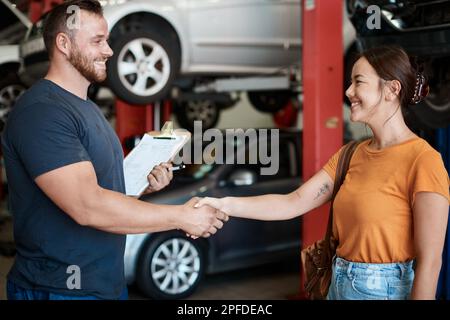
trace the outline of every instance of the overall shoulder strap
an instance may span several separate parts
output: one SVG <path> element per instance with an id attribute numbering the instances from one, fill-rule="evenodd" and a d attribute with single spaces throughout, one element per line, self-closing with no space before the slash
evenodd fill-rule
<path id="1" fill-rule="evenodd" d="M 329 240 L 331 236 L 332 231 L 333 219 L 333 206 L 336 195 L 339 190 L 345 179 L 346 174 L 348 170 L 351 159 L 356 149 L 360 142 L 358 141 L 351 141 L 345 146 L 340 155 L 339 158 L 336 170 L 334 185 L 331 201 L 330 208 L 328 223 L 326 237 L 327 240 Z"/>

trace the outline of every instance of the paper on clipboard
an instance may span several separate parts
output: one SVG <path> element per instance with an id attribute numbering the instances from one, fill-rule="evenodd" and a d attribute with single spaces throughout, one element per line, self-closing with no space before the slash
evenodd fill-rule
<path id="1" fill-rule="evenodd" d="M 178 153 L 185 143 L 189 141 L 191 134 L 187 131 L 182 129 L 174 130 L 171 129 L 171 122 L 166 122 L 161 132 L 156 131 L 145 133 L 139 143 L 127 156 L 124 160 L 124 171 L 126 195 L 139 197 L 149 185 L 147 177 L 153 168 L 163 162 L 171 161 Z"/>

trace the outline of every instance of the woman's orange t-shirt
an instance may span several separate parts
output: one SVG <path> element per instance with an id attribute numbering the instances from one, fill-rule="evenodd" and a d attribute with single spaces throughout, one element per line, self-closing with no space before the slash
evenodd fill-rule
<path id="1" fill-rule="evenodd" d="M 334 211 L 333 234 L 339 241 L 337 255 L 347 260 L 356 262 L 377 263 L 406 262 L 415 257 L 413 241 L 413 218 L 412 211 L 416 194 L 420 192 L 436 192 L 449 200 L 449 179 L 440 154 L 421 138 L 415 138 L 396 145 L 388 147 L 381 150 L 376 150 L 368 147 L 370 140 L 363 141 L 357 148 L 352 158 L 345 180 L 336 197 L 334 204 Z M 328 162 L 323 168 L 334 181 L 337 163 L 342 147 Z"/>

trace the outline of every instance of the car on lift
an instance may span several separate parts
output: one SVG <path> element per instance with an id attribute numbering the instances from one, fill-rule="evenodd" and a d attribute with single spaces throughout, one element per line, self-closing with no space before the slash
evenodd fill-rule
<path id="1" fill-rule="evenodd" d="M 157 299 L 180 299 L 191 295 L 201 282 L 203 275 L 240 269 L 280 261 L 292 261 L 292 258 L 299 258 L 301 242 L 301 221 L 299 217 L 286 221 L 261 221 L 231 217 L 221 230 L 209 238 L 190 239 L 182 232 L 175 231 L 132 235 L 127 235 L 125 255 L 125 276 L 129 284 L 136 283 L 143 293 L 149 297 Z M 181 205 L 193 197 L 252 196 L 276 192 L 286 194 L 295 190 L 301 183 L 302 162 L 301 130 L 279 130 L 279 139 L 272 139 L 270 134 L 266 137 L 260 134 L 257 140 L 246 143 L 244 134 L 234 140 L 226 138 L 226 132 L 222 130 L 224 150 L 228 153 L 229 164 L 213 164 L 211 160 L 216 160 L 209 149 L 208 153 L 212 158 L 200 164 L 188 164 L 185 169 L 174 172 L 174 179 L 167 188 L 157 193 L 141 197 L 141 200 L 162 204 Z M 279 148 L 279 171 L 273 175 L 260 175 L 260 169 L 269 165 L 255 164 L 237 164 L 236 157 L 241 151 L 247 156 L 251 149 L 264 140 L 268 142 L 268 150 Z M 204 155 L 209 148 L 203 144 Z M 192 151 L 195 145 L 193 141 Z M 236 152 L 231 152 L 235 148 Z"/>
<path id="2" fill-rule="evenodd" d="M 450 1 L 446 0 L 432 1 L 406 0 L 373 0 L 369 1 L 353 0 L 347 0 L 348 14 L 357 32 L 358 46 L 360 50 L 386 44 L 397 44 L 404 48 L 410 56 L 412 56 L 420 71 L 424 72 L 429 81 L 430 93 L 420 104 L 411 106 L 411 111 L 407 119 L 409 124 L 415 128 L 422 129 L 445 127 L 450 124 Z M 373 27 L 375 16 L 379 11 L 379 27 Z M 373 22 L 367 24 L 368 19 Z"/>
<path id="3" fill-rule="evenodd" d="M 281 1 L 275 0 L 258 0 L 254 1 L 240 0 L 221 0 L 212 2 L 207 0 L 170 0 L 160 1 L 134 0 L 121 2 L 111 1 L 101 1 L 104 6 L 104 16 L 110 28 L 110 45 L 115 53 L 108 63 L 108 85 L 116 96 L 131 104 L 147 104 L 170 96 L 173 85 L 177 87 L 175 110 L 182 109 L 180 123 L 190 122 L 190 115 L 197 119 L 204 116 L 212 127 L 217 121 L 219 109 L 232 105 L 236 102 L 228 93 L 201 95 L 195 95 L 201 99 L 193 100 L 191 90 L 196 84 L 214 80 L 218 77 L 281 74 L 289 72 L 289 68 L 299 63 L 300 51 L 300 0 Z M 24 80 L 30 84 L 43 75 L 48 65 L 48 61 L 42 38 L 42 19 L 30 31 L 21 49 L 24 68 L 21 74 Z M 188 93 L 189 100 L 180 99 L 184 93 Z M 212 101 L 207 105 L 196 101 Z"/>
<path id="4" fill-rule="evenodd" d="M 239 79 L 250 76 L 269 77 L 276 75 L 298 78 L 301 58 L 301 0 L 212 0 L 132 0 L 127 1 L 101 1 L 104 6 L 104 16 L 108 23 L 110 31 L 110 44 L 115 54 L 109 61 L 107 83 L 114 95 L 131 104 L 144 104 L 169 97 L 174 101 L 174 112 L 183 127 L 191 127 L 194 120 L 201 120 L 205 129 L 213 126 L 217 123 L 220 111 L 235 104 L 238 100 L 228 92 L 214 92 L 198 93 L 193 89 L 220 79 Z M 49 65 L 42 38 L 42 19 L 33 26 L 21 47 L 22 67 L 21 77 L 29 84 L 42 76 Z M 290 98 L 298 96 L 289 85 L 283 90 L 257 90 L 248 92 L 248 99 L 258 110 L 275 113 L 285 106 Z M 355 36 L 353 27 L 348 19 L 344 17 L 344 45 L 346 53 L 351 51 Z"/>
<path id="5" fill-rule="evenodd" d="M 0 0 L 0 10 L 2 17 L 0 20 L 0 73 L 2 76 L 0 80 L 0 131 L 1 131 L 7 118 L 9 112 L 15 101 L 25 91 L 25 86 L 20 80 L 18 76 L 18 72 L 20 64 L 19 53 L 19 43 L 23 38 L 30 27 L 31 23 L 23 13 L 7 0 Z"/>

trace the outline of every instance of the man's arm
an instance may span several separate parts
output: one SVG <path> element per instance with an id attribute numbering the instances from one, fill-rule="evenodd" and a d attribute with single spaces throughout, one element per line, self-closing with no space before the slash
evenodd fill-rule
<path id="1" fill-rule="evenodd" d="M 155 232 L 176 229 L 182 229 L 190 234 L 201 236 L 207 236 L 216 232 L 223 224 L 221 220 L 226 221 L 227 217 L 222 213 L 208 207 L 194 210 L 195 198 L 184 205 L 171 206 L 167 205 L 157 205 L 138 200 L 113 191 L 102 188 L 98 184 L 95 172 L 91 162 L 83 161 L 53 170 L 38 176 L 35 181 L 41 190 L 62 210 L 79 224 L 114 233 L 125 234 Z"/>

